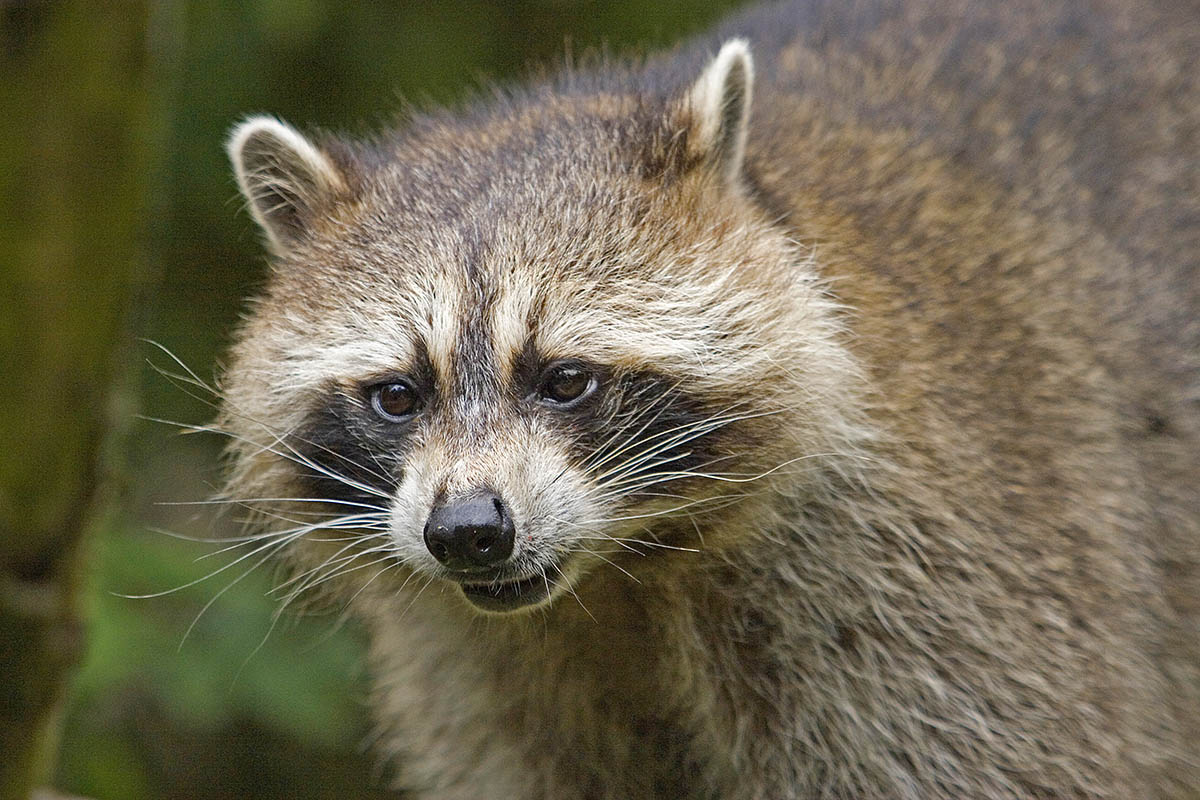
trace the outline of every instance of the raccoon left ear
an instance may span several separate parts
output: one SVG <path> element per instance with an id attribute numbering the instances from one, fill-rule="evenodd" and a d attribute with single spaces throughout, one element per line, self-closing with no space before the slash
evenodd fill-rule
<path id="1" fill-rule="evenodd" d="M 265 234 L 272 250 L 277 254 L 284 254 L 303 237 L 311 219 L 347 186 L 342 174 L 324 152 L 292 127 L 271 116 L 254 116 L 236 126 L 230 135 L 227 147 L 239 186 L 251 212 Z"/>
<path id="2" fill-rule="evenodd" d="M 743 39 L 731 39 L 725 43 L 692 86 L 686 98 L 687 109 L 690 117 L 689 149 L 717 168 L 726 181 L 735 182 L 741 177 L 748 127 L 753 80 L 753 63 L 747 41 Z"/>

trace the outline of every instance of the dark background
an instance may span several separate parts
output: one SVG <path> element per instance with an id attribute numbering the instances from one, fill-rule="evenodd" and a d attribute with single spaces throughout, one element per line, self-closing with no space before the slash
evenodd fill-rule
<path id="1" fill-rule="evenodd" d="M 163 0 L 159 2 L 0 2 L 0 301 L 0 337 L 7 363 L 0 398 L 7 426 L 0 441 L 6 537 L 0 544 L 15 552 L 38 505 L 59 508 L 39 530 L 79 529 L 76 559 L 54 574 L 71 585 L 70 604 L 82 607 L 84 626 L 65 702 L 58 704 L 43 774 L 61 790 L 107 800 L 151 798 L 384 798 L 388 769 L 371 752 L 360 630 L 336 613 L 285 614 L 273 624 L 282 577 L 267 565 L 242 576 L 251 559 L 189 586 L 232 560 L 215 546 L 171 537 L 221 537 L 237 530 L 237 515 L 200 504 L 220 481 L 219 440 L 210 434 L 186 435 L 148 417 L 199 425 L 211 419 L 210 398 L 166 380 L 153 367 L 178 369 L 160 346 L 211 382 L 241 308 L 265 276 L 265 257 L 226 163 L 222 145 L 229 127 L 249 113 L 271 112 L 306 130 L 319 127 L 365 133 L 385 125 L 402 106 L 464 103 L 489 82 L 508 82 L 569 52 L 651 50 L 712 24 L 735 0 L 569 0 L 377 2 L 365 0 Z M 86 416 L 80 409 L 95 411 L 98 434 L 51 456 Z M 0 642 L 19 663 L 20 636 Z"/>

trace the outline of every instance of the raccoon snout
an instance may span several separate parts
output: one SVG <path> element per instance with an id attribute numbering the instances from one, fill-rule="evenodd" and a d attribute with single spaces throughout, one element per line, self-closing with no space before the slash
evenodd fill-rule
<path id="1" fill-rule="evenodd" d="M 457 571 L 471 571 L 500 565 L 512 555 L 515 539 L 515 526 L 501 499 L 490 492 L 451 500 L 433 509 L 424 528 L 424 541 L 431 554 L 446 568 Z"/>

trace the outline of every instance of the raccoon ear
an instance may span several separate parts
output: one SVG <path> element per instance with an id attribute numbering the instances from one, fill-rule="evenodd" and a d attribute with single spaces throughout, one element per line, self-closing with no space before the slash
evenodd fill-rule
<path id="1" fill-rule="evenodd" d="M 686 101 L 690 120 L 689 149 L 717 168 L 728 182 L 737 182 L 741 176 L 748 128 L 753 80 L 753 63 L 747 41 L 743 39 L 731 39 L 724 44 L 689 90 Z"/>
<path id="2" fill-rule="evenodd" d="M 333 195 L 345 190 L 345 180 L 328 156 L 292 127 L 272 117 L 254 116 L 236 126 L 229 136 L 227 148 L 239 186 L 252 214 L 266 235 L 271 249 L 278 254 L 286 252 L 304 235 L 306 226 L 316 209 L 326 204 Z"/>

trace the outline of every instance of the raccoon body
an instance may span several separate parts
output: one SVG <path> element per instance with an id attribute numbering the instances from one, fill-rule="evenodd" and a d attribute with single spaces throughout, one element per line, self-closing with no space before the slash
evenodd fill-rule
<path id="1" fill-rule="evenodd" d="M 250 118 L 229 143 L 240 185 L 273 253 L 272 277 L 241 330 L 223 385 L 222 427 L 233 438 L 229 497 L 260 505 L 264 540 L 295 567 L 297 592 L 328 590 L 370 627 L 381 741 L 413 797 L 662 798 L 1195 798 L 1200 791 L 1200 247 L 1198 15 L 1185 5 L 909 3 L 797 3 L 750 11 L 701 41 L 641 64 L 581 67 L 455 113 L 424 113 L 372 141 L 305 137 L 276 119 Z"/>

